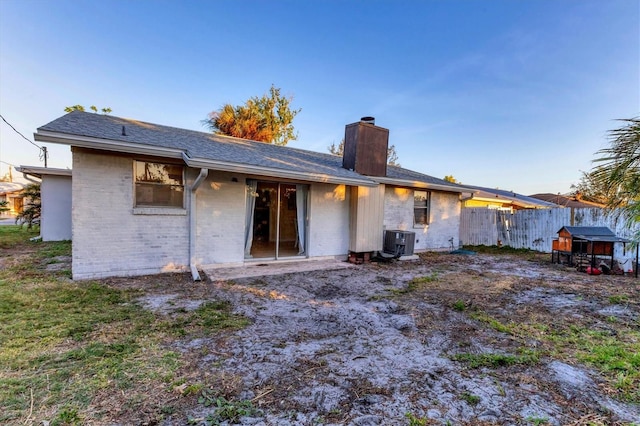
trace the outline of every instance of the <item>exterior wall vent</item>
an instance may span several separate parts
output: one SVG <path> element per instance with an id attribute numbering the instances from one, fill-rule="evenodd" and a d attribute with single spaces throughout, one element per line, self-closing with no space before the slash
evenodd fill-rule
<path id="1" fill-rule="evenodd" d="M 384 252 L 387 253 L 392 254 L 398 257 L 403 256 L 409 256 L 414 254 L 415 232 L 396 230 L 386 230 L 384 237 Z"/>

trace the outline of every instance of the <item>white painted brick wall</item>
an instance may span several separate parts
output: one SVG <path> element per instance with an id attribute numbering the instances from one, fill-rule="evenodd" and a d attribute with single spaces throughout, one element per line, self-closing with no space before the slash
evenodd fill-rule
<path id="1" fill-rule="evenodd" d="M 430 223 L 426 226 L 413 226 L 413 190 L 387 186 L 385 192 L 384 215 L 384 228 L 390 230 L 398 229 L 411 231 L 416 233 L 415 251 L 446 249 L 450 248 L 450 238 L 453 238 L 454 248 L 458 247 L 459 236 L 460 216 L 461 207 L 458 194 L 453 194 L 435 191 L 431 191 L 431 204 Z"/>
<path id="2" fill-rule="evenodd" d="M 244 257 L 245 212 L 246 200 L 245 190 L 246 186 L 246 177 L 241 175 L 210 171 L 208 178 L 197 191 L 197 232 L 196 265 L 212 265 L 218 263 L 229 263 L 244 262 Z M 233 182 L 233 177 L 238 182 Z"/>
<path id="3" fill-rule="evenodd" d="M 133 215 L 133 158 L 101 155 L 75 150 L 73 154 L 73 178 L 72 182 L 73 196 L 72 218 L 73 258 L 72 266 L 74 279 L 146 274 L 185 268 L 188 264 L 188 215 Z M 188 206 L 188 198 L 184 201 Z"/>
<path id="4" fill-rule="evenodd" d="M 186 209 L 144 209 L 148 213 L 163 213 L 159 214 L 134 214 L 133 201 L 133 158 L 95 154 L 76 149 L 73 154 L 72 207 L 73 269 L 74 279 L 143 274 L 186 269 L 189 262 L 189 219 Z M 245 176 L 212 171 L 198 191 L 196 265 L 240 263 L 244 262 L 245 196 Z M 416 231 L 416 250 L 449 248 L 449 238 L 454 238 L 454 246 L 458 246 L 460 203 L 457 195 L 432 191 L 430 226 L 423 228 L 413 228 L 413 190 L 386 187 L 384 208 L 384 225 L 386 229 L 402 229 Z M 314 183 L 310 185 L 308 244 L 310 257 L 346 255 L 349 245 L 349 193 L 344 186 Z M 189 207 L 190 186 L 199 170 L 188 169 L 184 207 Z"/>
<path id="5" fill-rule="evenodd" d="M 343 185 L 319 184 L 311 184 L 310 193 L 310 214 L 309 244 L 309 256 L 341 256 L 348 254 L 349 240 L 349 201 L 347 188 Z"/>
<path id="6" fill-rule="evenodd" d="M 65 176 L 43 175 L 41 185 L 41 235 L 44 241 L 54 241 L 71 240 L 72 235 L 71 222 L 72 194 L 71 187 L 72 183 L 71 176 Z"/>

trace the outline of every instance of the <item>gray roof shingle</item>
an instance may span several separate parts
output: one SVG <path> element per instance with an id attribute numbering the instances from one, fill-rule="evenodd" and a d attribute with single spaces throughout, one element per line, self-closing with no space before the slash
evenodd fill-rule
<path id="1" fill-rule="evenodd" d="M 334 155 L 293 148 L 202 132 L 149 123 L 108 115 L 74 111 L 38 128 L 38 133 L 43 131 L 122 142 L 152 147 L 179 149 L 192 158 L 313 174 L 322 174 L 340 178 L 370 180 L 369 178 L 342 167 L 342 157 Z M 387 178 L 418 181 L 428 184 L 448 185 L 454 188 L 458 187 L 443 180 L 406 169 L 388 166 Z"/>

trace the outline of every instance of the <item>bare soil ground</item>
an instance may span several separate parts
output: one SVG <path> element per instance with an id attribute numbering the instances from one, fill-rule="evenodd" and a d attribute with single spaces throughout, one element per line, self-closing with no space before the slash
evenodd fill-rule
<path id="1" fill-rule="evenodd" d="M 457 255 L 426 253 L 415 261 L 359 265 L 349 268 L 217 281 L 213 278 L 193 284 L 187 275 L 176 275 L 104 280 L 110 286 L 142 289 L 144 295 L 138 301 L 146 307 L 170 317 L 173 312 L 195 309 L 206 300 L 229 300 L 235 311 L 251 319 L 250 326 L 235 332 L 195 338 L 187 336 L 165 344 L 181 354 L 190 383 L 203 383 L 207 392 L 230 401 L 250 401 L 254 411 L 236 421 L 246 425 L 348 424 L 353 425 L 512 424 L 632 424 L 640 419 L 640 407 L 635 402 L 626 402 L 609 378 L 579 357 L 578 350 L 550 346 L 549 334 L 556 330 L 582 327 L 610 334 L 616 339 L 637 338 L 640 327 L 640 282 L 632 277 L 587 275 L 563 266 L 552 265 L 548 255 Z M 180 398 L 161 424 L 216 424 L 215 409 L 191 398 Z M 480 359 L 483 354 L 496 363 L 474 366 L 462 358 Z M 124 419 L 123 424 L 144 422 L 143 417 Z"/>

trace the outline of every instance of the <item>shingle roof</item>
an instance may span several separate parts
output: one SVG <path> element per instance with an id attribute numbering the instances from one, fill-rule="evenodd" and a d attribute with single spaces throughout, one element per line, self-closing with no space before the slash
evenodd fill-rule
<path id="1" fill-rule="evenodd" d="M 591 241 L 627 242 L 631 240 L 616 236 L 614 232 L 608 227 L 584 226 L 565 226 L 559 230 L 558 233 L 564 229 L 575 238 Z"/>
<path id="2" fill-rule="evenodd" d="M 438 178 L 410 170 L 399 167 L 393 166 L 387 166 L 387 177 L 395 179 L 398 179 L 410 181 L 416 181 L 423 182 L 429 184 L 434 184 L 448 186 L 454 188 L 460 188 L 460 186 Z M 464 188 L 467 189 L 466 185 Z"/>
<path id="3" fill-rule="evenodd" d="M 115 141 L 142 146 L 176 149 L 183 151 L 191 158 L 304 173 L 326 175 L 338 178 L 353 179 L 373 183 L 372 179 L 342 167 L 342 157 L 334 155 L 287 147 L 273 145 L 259 142 L 149 123 L 108 115 L 73 111 L 39 128 L 37 132 L 52 132 L 75 136 Z M 447 185 L 456 190 L 457 186 L 440 179 L 402 168 L 389 166 L 387 178 L 419 181 L 428 184 Z"/>
<path id="4" fill-rule="evenodd" d="M 476 189 L 485 193 L 500 197 L 511 201 L 516 204 L 520 203 L 520 204 L 528 206 L 548 208 L 557 207 L 557 204 L 527 196 L 510 191 L 491 188 L 469 185 L 464 185 L 469 188 Z"/>
<path id="5" fill-rule="evenodd" d="M 600 208 L 604 206 L 602 204 L 580 200 L 574 198 L 561 195 L 557 194 L 547 193 L 540 193 L 531 195 L 529 197 L 553 203 L 564 207 L 575 208 Z"/>

